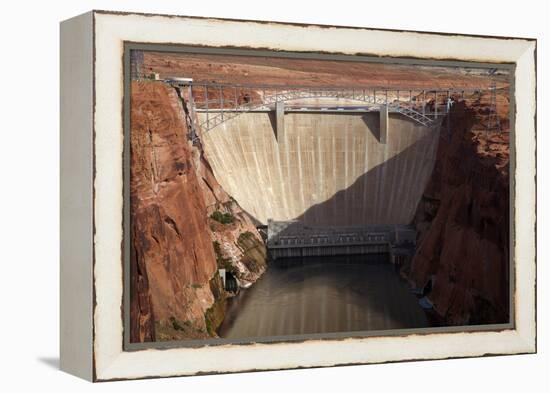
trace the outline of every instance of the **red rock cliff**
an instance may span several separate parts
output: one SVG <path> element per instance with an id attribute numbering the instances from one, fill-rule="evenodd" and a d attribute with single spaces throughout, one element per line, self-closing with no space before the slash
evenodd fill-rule
<path id="1" fill-rule="evenodd" d="M 476 114 L 461 103 L 457 103 L 452 111 L 451 134 L 449 139 L 443 126 L 434 172 L 417 210 L 414 222 L 419 232 L 418 248 L 411 265 L 401 271 L 418 288 L 424 288 L 431 279 L 433 287 L 428 296 L 438 314 L 450 325 L 508 322 L 509 311 L 508 291 L 509 279 L 509 182 L 508 178 L 509 146 L 509 134 L 505 132 L 471 131 Z"/>
<path id="2" fill-rule="evenodd" d="M 187 139 L 187 128 L 179 97 L 171 87 L 159 82 L 132 82 L 131 111 L 131 217 L 132 221 L 131 256 L 131 319 L 130 334 L 132 342 L 210 337 L 215 335 L 215 329 L 223 319 L 225 293 L 218 273 L 219 257 L 214 249 L 213 240 L 219 239 L 226 243 L 237 245 L 236 237 L 248 232 L 254 241 L 250 248 L 263 247 L 260 237 L 251 221 L 232 199 L 221 188 L 214 177 L 206 159 L 199 148 L 192 146 Z M 234 217 L 229 229 L 224 227 L 217 233 L 213 232 L 214 224 L 209 216 L 218 209 Z M 237 247 L 237 251 L 228 262 L 235 265 L 246 258 L 247 248 Z M 254 281 L 265 269 L 265 258 L 257 263 L 263 267 L 253 277 Z"/>

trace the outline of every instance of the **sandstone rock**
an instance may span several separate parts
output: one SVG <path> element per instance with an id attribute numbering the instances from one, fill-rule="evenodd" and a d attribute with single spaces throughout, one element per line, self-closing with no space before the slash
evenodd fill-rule
<path id="1" fill-rule="evenodd" d="M 171 87 L 159 82 L 132 82 L 131 125 L 131 218 L 132 222 L 131 257 L 131 341 L 147 341 L 210 337 L 215 335 L 215 328 L 222 321 L 226 295 L 217 272 L 218 266 L 212 242 L 215 238 L 230 243 L 243 232 L 250 232 L 259 237 L 256 229 L 243 211 L 237 214 L 238 206 L 221 188 L 214 177 L 207 160 L 199 149 L 187 141 L 187 128 L 178 95 Z M 223 231 L 215 235 L 211 232 L 209 215 L 216 209 L 229 204 L 229 210 L 236 213 L 235 228 L 231 231 Z M 235 259 L 240 260 L 239 252 L 235 250 Z"/>
<path id="2" fill-rule="evenodd" d="M 450 325 L 508 322 L 509 313 L 508 289 L 509 281 L 509 225 L 508 134 L 482 131 L 472 132 L 474 113 L 462 104 L 456 104 L 452 114 L 452 136 L 450 140 L 444 135 L 440 140 L 436 164 L 430 181 L 418 207 L 414 222 L 419 234 L 418 248 L 410 266 L 403 269 L 402 273 L 418 288 L 422 288 L 432 279 L 433 288 L 428 297 L 437 313 Z"/>

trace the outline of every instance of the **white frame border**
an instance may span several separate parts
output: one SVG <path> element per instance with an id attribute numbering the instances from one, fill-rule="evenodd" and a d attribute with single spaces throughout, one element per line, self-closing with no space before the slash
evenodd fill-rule
<path id="1" fill-rule="evenodd" d="M 535 62 L 536 40 L 491 38 L 429 33 L 401 32 L 339 27 L 312 26 L 199 18 L 94 12 L 94 132 L 95 175 L 94 182 L 94 292 L 95 296 L 94 323 L 94 380 L 103 380 L 185 375 L 357 364 L 536 352 L 535 290 L 536 286 L 535 238 L 536 174 L 535 100 L 536 78 Z M 206 46 L 224 46 L 307 52 L 330 52 L 353 55 L 362 54 L 397 57 L 409 57 L 467 61 L 516 63 L 515 82 L 516 107 L 515 126 L 516 169 L 515 198 L 515 329 L 493 332 L 445 333 L 391 337 L 352 338 L 339 340 L 311 340 L 300 343 L 229 345 L 195 348 L 151 349 L 123 352 L 123 318 L 122 314 L 123 282 L 122 245 L 123 233 L 123 54 L 125 41 Z"/>

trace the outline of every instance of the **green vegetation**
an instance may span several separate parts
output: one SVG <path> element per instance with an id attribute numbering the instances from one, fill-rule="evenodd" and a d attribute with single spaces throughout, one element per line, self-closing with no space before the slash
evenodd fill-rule
<path id="1" fill-rule="evenodd" d="M 189 328 L 191 325 L 190 321 L 185 321 L 181 322 L 176 319 L 175 317 L 171 316 L 169 319 L 173 329 L 179 331 L 183 331 L 185 330 L 184 325 L 185 327 Z M 183 324 L 184 326 L 182 326 L 182 322 Z"/>
<path id="2" fill-rule="evenodd" d="M 216 331 L 223 321 L 225 316 L 225 293 L 223 289 L 223 284 L 221 278 L 217 272 L 216 273 L 209 282 L 212 293 L 214 296 L 215 300 L 211 307 L 206 310 L 205 315 L 205 322 L 208 334 L 212 337 L 216 337 L 217 335 Z"/>
<path id="3" fill-rule="evenodd" d="M 198 327 L 194 326 L 192 322 L 188 320 L 183 321 L 179 320 L 172 316 L 168 320 L 160 321 L 155 321 L 155 336 L 157 341 L 167 341 L 180 340 L 192 338 L 205 338 L 205 331 Z"/>
<path id="4" fill-rule="evenodd" d="M 216 257 L 217 267 L 226 269 L 228 271 L 233 273 L 235 270 L 231 263 L 231 258 L 227 258 L 223 256 L 223 255 L 220 244 L 217 240 L 212 242 L 214 250 Z"/>
<path id="5" fill-rule="evenodd" d="M 183 328 L 179 323 L 175 317 L 171 316 L 170 318 L 170 322 L 172 325 L 173 329 L 178 330 L 183 330 Z"/>
<path id="6" fill-rule="evenodd" d="M 249 231 L 247 231 L 242 233 L 241 233 L 238 238 L 238 243 L 239 245 L 248 243 L 249 241 L 254 239 L 255 237 L 253 233 Z"/>
<path id="7" fill-rule="evenodd" d="M 216 240 L 212 242 L 213 246 L 215 252 L 217 257 L 221 257 L 222 255 L 220 243 Z"/>
<path id="8" fill-rule="evenodd" d="M 240 261 L 246 265 L 249 270 L 253 272 L 258 272 L 265 267 L 267 258 L 267 252 L 264 243 L 257 238 L 253 233 L 248 231 L 240 234 L 236 242 L 243 252 L 243 257 Z"/>
<path id="9" fill-rule="evenodd" d="M 205 319 L 206 329 L 209 336 L 214 337 L 217 335 L 216 330 L 223 320 L 224 316 L 224 309 L 219 302 L 215 302 L 211 307 L 206 310 L 205 315 Z M 221 319 L 220 317 L 221 314 Z"/>
<path id="10" fill-rule="evenodd" d="M 234 216 L 230 213 L 223 213 L 218 210 L 216 210 L 211 214 L 210 218 L 220 223 L 225 225 L 230 224 L 234 222 Z"/>

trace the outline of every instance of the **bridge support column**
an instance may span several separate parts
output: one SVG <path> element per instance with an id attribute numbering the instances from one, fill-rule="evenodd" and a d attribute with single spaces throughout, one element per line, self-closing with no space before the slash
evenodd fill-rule
<path id="1" fill-rule="evenodd" d="M 280 101 L 281 102 L 277 101 L 275 105 L 276 113 L 276 137 L 278 142 L 282 142 L 284 139 L 284 102 Z"/>
<path id="2" fill-rule="evenodd" d="M 386 105 L 381 105 L 380 108 L 380 120 L 379 124 L 380 132 L 380 137 L 379 142 L 382 144 L 386 144 L 387 142 L 388 124 L 389 117 L 388 119 L 388 106 Z"/>

